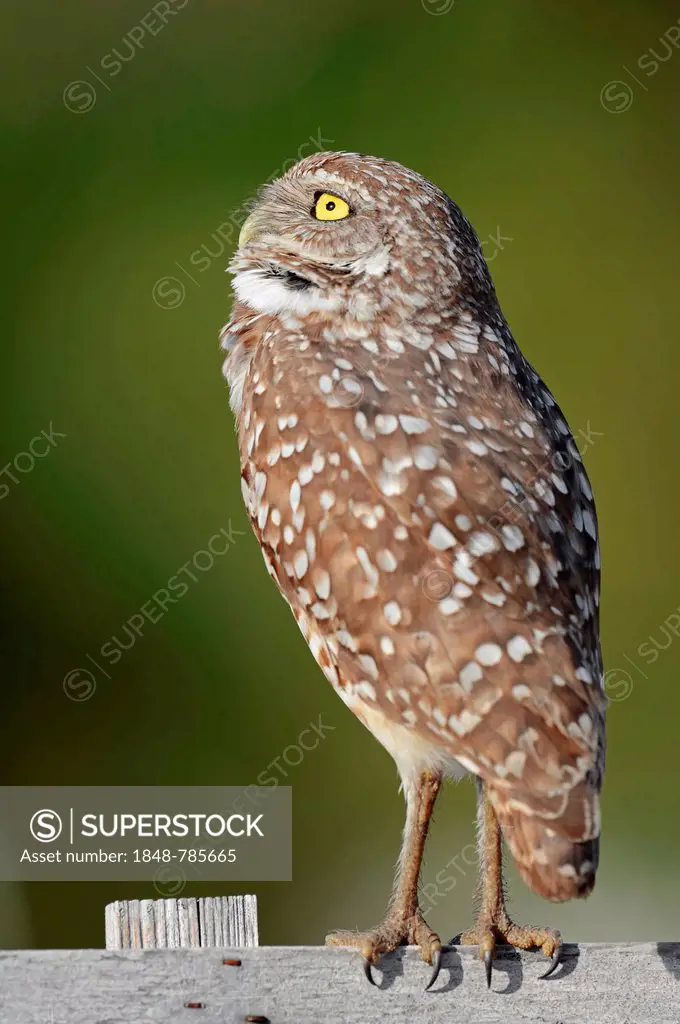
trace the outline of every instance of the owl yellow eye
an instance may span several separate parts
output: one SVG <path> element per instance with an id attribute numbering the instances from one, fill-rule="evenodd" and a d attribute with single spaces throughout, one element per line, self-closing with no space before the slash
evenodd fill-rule
<path id="1" fill-rule="evenodd" d="M 325 193 L 316 193 L 314 206 L 312 210 L 312 214 L 317 220 L 326 221 L 333 221 L 346 218 L 351 213 L 349 205 L 346 201 L 335 194 Z"/>

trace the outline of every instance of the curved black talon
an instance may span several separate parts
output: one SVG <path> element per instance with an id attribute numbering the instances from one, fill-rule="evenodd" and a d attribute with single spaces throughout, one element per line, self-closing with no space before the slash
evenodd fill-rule
<path id="1" fill-rule="evenodd" d="M 487 988 L 491 988 L 493 956 L 491 950 L 486 950 L 483 957 L 485 968 Z"/>
<path id="2" fill-rule="evenodd" d="M 433 986 L 437 979 L 441 969 L 442 963 L 442 949 L 440 948 L 433 954 L 432 971 L 429 982 L 425 988 L 426 992 Z"/>
<path id="3" fill-rule="evenodd" d="M 371 962 L 366 958 L 364 958 L 363 967 L 364 973 L 366 978 L 370 984 L 377 987 L 374 979 L 372 973 L 371 966 Z"/>
<path id="4" fill-rule="evenodd" d="M 561 951 L 562 951 L 561 945 L 553 954 L 551 957 L 551 964 L 547 971 L 543 975 L 539 976 L 539 980 L 544 980 L 552 975 L 562 961 Z"/>

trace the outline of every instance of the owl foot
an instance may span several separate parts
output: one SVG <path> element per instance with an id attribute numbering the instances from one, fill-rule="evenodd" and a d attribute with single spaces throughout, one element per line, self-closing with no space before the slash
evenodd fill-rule
<path id="1" fill-rule="evenodd" d="M 504 914 L 497 920 L 493 920 L 489 915 L 481 913 L 473 929 L 463 934 L 460 939 L 459 945 L 479 945 L 480 959 L 484 962 L 486 974 L 487 986 L 491 986 L 492 965 L 496 952 L 496 945 L 502 943 L 524 950 L 539 949 L 551 960 L 550 968 L 540 978 L 548 978 L 557 967 L 560 961 L 562 942 L 559 931 L 553 929 L 530 926 L 521 926 L 514 923 Z"/>
<path id="2" fill-rule="evenodd" d="M 419 947 L 422 960 L 433 966 L 433 971 L 427 989 L 434 983 L 441 967 L 441 939 L 427 924 L 419 910 L 409 917 L 390 915 L 374 930 L 363 932 L 339 931 L 329 934 L 326 938 L 326 945 L 348 947 L 358 949 L 364 957 L 364 972 L 368 981 L 372 984 L 376 984 L 372 974 L 371 967 L 379 962 L 383 955 L 393 951 L 401 945 L 415 945 Z"/>

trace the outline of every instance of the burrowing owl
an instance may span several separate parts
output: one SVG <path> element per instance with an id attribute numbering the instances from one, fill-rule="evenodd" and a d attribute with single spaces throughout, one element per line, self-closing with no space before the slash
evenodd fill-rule
<path id="1" fill-rule="evenodd" d="M 496 941 L 541 949 L 558 964 L 560 933 L 511 923 L 502 898 L 501 834 L 524 879 L 535 892 L 555 902 L 588 895 L 594 886 L 600 832 L 599 799 L 604 763 L 604 700 L 598 631 L 599 557 L 592 491 L 568 425 L 549 390 L 518 349 L 500 309 L 478 239 L 458 207 L 433 184 L 397 163 L 350 153 L 320 153 L 303 160 L 265 189 L 243 227 L 231 269 L 237 301 L 221 337 L 241 453 L 243 494 L 264 558 L 321 668 L 339 695 L 395 759 L 406 797 L 406 823 L 395 890 L 384 923 L 367 933 L 334 932 L 326 941 L 360 948 L 369 966 L 401 943 L 416 943 L 437 977 L 442 945 L 418 907 L 418 879 L 429 819 L 443 777 L 473 773 L 478 784 L 482 905 L 476 925 L 461 941 L 479 944 L 489 982 Z"/>

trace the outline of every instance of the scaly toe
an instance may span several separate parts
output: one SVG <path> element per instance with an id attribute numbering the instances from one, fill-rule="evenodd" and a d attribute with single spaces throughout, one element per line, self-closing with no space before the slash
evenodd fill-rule
<path id="1" fill-rule="evenodd" d="M 393 951 L 406 940 L 402 937 L 400 928 L 395 928 L 391 921 L 387 921 L 375 930 L 364 932 L 336 931 L 326 936 L 326 945 L 357 949 L 363 955 L 363 971 L 368 982 L 372 985 L 376 985 L 371 968 L 379 962 L 383 954 Z"/>
<path id="2" fill-rule="evenodd" d="M 560 932 L 554 929 L 531 926 L 521 926 L 511 923 L 503 936 L 504 941 L 520 949 L 527 950 L 538 948 L 547 957 L 552 961 L 550 973 L 555 969 L 560 960 L 562 941 Z"/>
<path id="3" fill-rule="evenodd" d="M 496 942 L 494 934 L 491 930 L 485 930 L 479 938 L 479 958 L 484 962 L 487 988 L 491 988 L 492 970 L 493 960 L 495 959 L 496 951 Z"/>
<path id="4" fill-rule="evenodd" d="M 325 938 L 326 945 L 358 949 L 369 964 L 377 964 L 384 953 L 390 952 L 402 943 L 398 936 L 393 934 L 391 929 L 381 927 L 374 930 L 363 932 L 339 931 L 331 933 Z"/>
<path id="5" fill-rule="evenodd" d="M 460 945 L 479 945 L 479 958 L 484 964 L 487 987 L 491 986 L 493 960 L 496 955 L 496 940 L 495 929 L 478 921 L 477 926 L 473 929 L 462 934 L 460 938 Z"/>
<path id="6" fill-rule="evenodd" d="M 417 912 L 410 923 L 408 931 L 408 942 L 419 947 L 422 960 L 429 964 L 433 964 L 435 956 L 441 951 L 442 945 L 440 937 L 427 923 L 420 912 Z"/>
<path id="7" fill-rule="evenodd" d="M 496 939 L 493 931 L 489 927 L 476 933 L 473 940 L 470 944 L 478 943 L 479 947 L 479 958 L 484 964 L 487 987 L 490 988 L 491 984 L 493 962 L 496 956 Z M 466 937 L 472 938 L 472 934 L 468 933 L 463 938 L 462 944 L 469 944 L 464 941 Z"/>
<path id="8" fill-rule="evenodd" d="M 425 991 L 429 990 L 435 983 L 441 969 L 442 957 L 442 944 L 439 935 L 431 929 L 419 910 L 412 920 L 408 937 L 410 943 L 418 946 L 422 960 L 432 966 L 432 971 Z"/>

